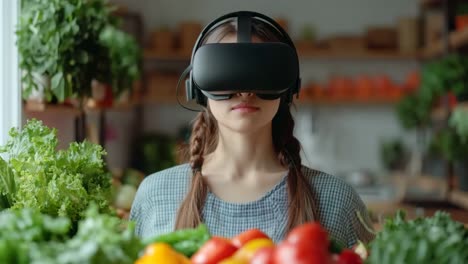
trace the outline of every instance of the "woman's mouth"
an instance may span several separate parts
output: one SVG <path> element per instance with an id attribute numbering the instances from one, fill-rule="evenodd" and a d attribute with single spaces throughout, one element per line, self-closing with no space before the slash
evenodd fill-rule
<path id="1" fill-rule="evenodd" d="M 234 105 L 236 106 L 232 107 L 232 111 L 234 111 L 244 113 L 250 113 L 255 112 L 260 110 L 260 108 L 244 103 L 240 103 L 242 104 Z"/>

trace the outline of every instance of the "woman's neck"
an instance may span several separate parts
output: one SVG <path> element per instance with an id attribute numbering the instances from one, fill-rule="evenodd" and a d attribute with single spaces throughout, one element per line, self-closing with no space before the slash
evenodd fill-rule
<path id="1" fill-rule="evenodd" d="M 221 172 L 226 179 L 224 180 L 239 180 L 256 177 L 255 175 L 281 172 L 287 169 L 281 165 L 273 147 L 271 124 L 252 133 L 238 132 L 223 127 L 219 127 L 219 138 L 217 146 L 214 152 L 208 155 L 205 159 L 203 167 L 212 172 L 214 171 Z"/>

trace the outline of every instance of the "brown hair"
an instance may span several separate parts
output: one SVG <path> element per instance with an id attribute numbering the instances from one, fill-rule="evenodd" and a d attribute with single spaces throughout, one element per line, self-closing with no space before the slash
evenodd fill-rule
<path id="1" fill-rule="evenodd" d="M 294 122 L 289 106 L 282 97 L 279 108 L 272 122 L 272 135 L 274 147 L 281 165 L 290 167 L 287 178 L 289 204 L 288 209 L 288 219 L 287 230 L 291 230 L 295 226 L 313 220 L 319 221 L 313 191 L 308 181 L 301 171 L 300 142 L 293 136 Z M 207 107 L 203 112 L 199 113 L 194 121 L 188 150 L 188 154 L 192 171 L 192 181 L 189 190 L 178 211 L 175 227 L 177 229 L 197 227 L 203 221 L 202 212 L 208 191 L 208 186 L 200 172 L 204 161 L 204 156 L 214 151 L 218 138 L 218 130 L 216 121 L 209 109 Z M 280 41 L 279 33 L 266 24 L 253 19 L 252 24 L 252 34 L 258 37 L 263 41 L 270 42 Z M 236 23 L 231 22 L 223 24 L 214 29 L 202 43 L 213 43 L 218 42 L 227 35 L 236 33 Z"/>

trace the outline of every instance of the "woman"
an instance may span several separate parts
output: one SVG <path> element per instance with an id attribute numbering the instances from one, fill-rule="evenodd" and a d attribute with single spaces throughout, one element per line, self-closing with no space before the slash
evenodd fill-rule
<path id="1" fill-rule="evenodd" d="M 228 100 L 213 100 L 208 97 L 206 107 L 194 120 L 189 149 L 190 162 L 154 174 L 146 178 L 140 186 L 132 208 L 130 218 L 136 221 L 136 232 L 141 236 L 153 236 L 171 231 L 175 229 L 195 227 L 202 222 L 206 224 L 213 235 L 231 237 L 250 228 L 259 228 L 277 242 L 281 241 L 287 232 L 297 225 L 310 221 L 319 221 L 334 239 L 349 247 L 353 246 L 358 240 L 368 242 L 373 238 L 361 221 L 366 221 L 365 225 L 369 225 L 369 220 L 365 206 L 355 191 L 341 179 L 301 165 L 300 150 L 300 143 L 293 135 L 294 123 L 290 110 L 290 105 L 286 95 L 274 100 L 265 100 L 250 92 L 237 92 Z M 237 42 L 237 24 L 230 21 L 218 26 L 208 34 L 202 43 L 228 43 Z M 255 19 L 251 25 L 252 42 L 277 42 L 281 40 L 277 33 L 266 23 Z"/>

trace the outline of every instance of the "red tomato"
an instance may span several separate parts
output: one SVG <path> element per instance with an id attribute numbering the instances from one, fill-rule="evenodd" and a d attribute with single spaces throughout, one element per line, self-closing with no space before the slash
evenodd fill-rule
<path id="1" fill-rule="evenodd" d="M 226 258 L 230 257 L 232 255 L 237 251 L 237 247 L 232 244 L 230 240 L 220 237 L 213 237 L 205 243 L 192 257 L 191 260 L 193 264 L 215 264 Z"/>
<path id="2" fill-rule="evenodd" d="M 232 244 L 239 248 L 241 247 L 251 240 L 261 238 L 270 238 L 265 233 L 258 229 L 250 229 L 246 231 L 239 234 L 233 238 L 231 240 Z"/>
<path id="3" fill-rule="evenodd" d="M 249 263 L 252 264 L 273 264 L 273 256 L 275 249 L 274 247 L 267 247 L 259 250 L 255 253 Z"/>
<path id="4" fill-rule="evenodd" d="M 288 242 L 283 242 L 278 246 L 274 252 L 273 257 L 273 264 L 286 264 L 284 263 L 293 264 L 326 264 L 331 262 L 331 256 L 327 250 L 319 249 L 311 249 L 307 243 L 303 243 L 295 244 Z"/>
<path id="5" fill-rule="evenodd" d="M 328 251 L 330 243 L 328 237 L 328 233 L 319 223 L 315 222 L 311 222 L 299 226 L 294 228 L 287 236 L 286 241 L 294 244 L 307 245 L 308 249 L 312 250 L 319 249 Z"/>
<path id="6" fill-rule="evenodd" d="M 340 253 L 338 257 L 337 264 L 362 264 L 363 262 L 363 261 L 359 255 L 352 250 L 348 249 L 345 249 Z"/>

